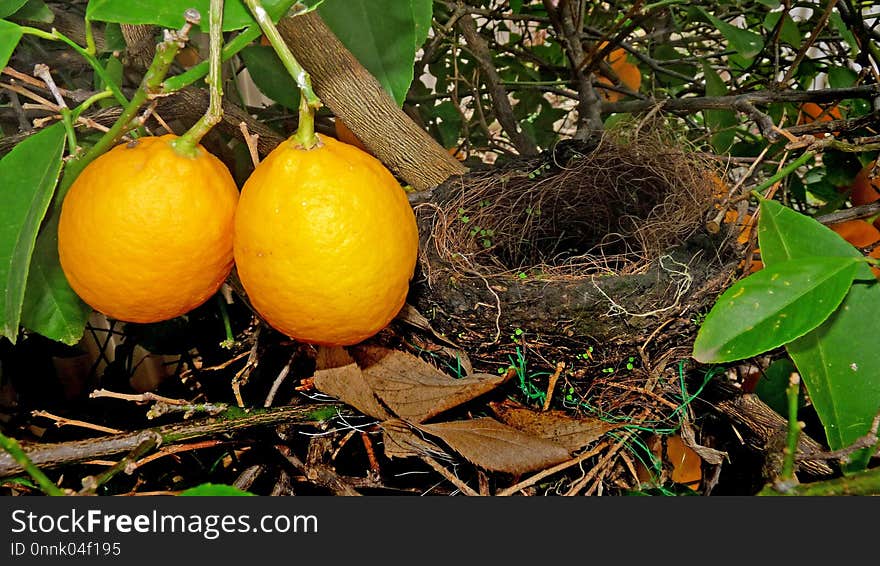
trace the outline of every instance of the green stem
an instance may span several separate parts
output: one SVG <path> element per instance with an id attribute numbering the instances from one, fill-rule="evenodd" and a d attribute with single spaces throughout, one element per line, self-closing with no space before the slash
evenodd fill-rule
<path id="1" fill-rule="evenodd" d="M 10 455 L 21 468 L 36 481 L 42 491 L 46 494 L 52 496 L 62 496 L 66 495 L 64 491 L 56 485 L 36 466 L 33 463 L 18 443 L 17 441 L 0 433 L 0 447 Z"/>
<path id="2" fill-rule="evenodd" d="M 73 110 L 73 119 L 76 120 L 80 117 L 82 113 L 92 106 L 95 102 L 113 96 L 111 89 L 105 89 L 105 90 L 97 93 L 89 97 Z"/>
<path id="3" fill-rule="evenodd" d="M 139 87 L 130 100 L 125 106 L 120 116 L 111 127 L 83 156 L 68 162 L 54 201 L 54 206 L 59 207 L 68 189 L 85 167 L 117 143 L 128 131 L 140 108 L 148 99 L 151 94 L 159 92 L 163 81 L 175 57 L 186 38 L 190 28 L 197 23 L 197 20 L 188 18 L 183 28 L 158 45 L 154 58 L 145 74 Z"/>
<path id="4" fill-rule="evenodd" d="M 226 336 L 226 339 L 221 344 L 221 346 L 231 348 L 235 343 L 234 335 L 232 330 L 230 317 L 228 311 L 225 300 L 222 295 L 218 294 L 217 299 L 223 322 Z"/>
<path id="5" fill-rule="evenodd" d="M 222 26 L 223 0 L 211 0 L 209 12 L 210 60 L 208 83 L 210 94 L 209 106 L 205 114 L 185 133 L 178 138 L 173 144 L 174 148 L 183 155 L 194 157 L 198 154 L 197 147 L 201 139 L 222 119 L 222 93 L 221 52 L 223 39 L 222 34 Z"/>
<path id="6" fill-rule="evenodd" d="M 798 374 L 793 374 L 790 379 L 790 383 L 786 390 L 786 394 L 788 407 L 788 420 L 787 443 L 780 475 L 780 479 L 787 484 L 792 484 L 796 483 L 794 474 L 797 449 L 801 431 L 800 424 L 797 419 L 798 407 L 798 399 L 800 380 Z"/>
<path id="7" fill-rule="evenodd" d="M 92 23 L 87 16 L 84 21 L 85 26 L 85 30 L 86 50 L 90 55 L 94 55 L 97 51 L 97 50 L 94 38 Z"/>
<path id="8" fill-rule="evenodd" d="M 40 29 L 23 26 L 21 29 L 23 33 L 53 41 L 59 40 L 67 44 L 84 58 L 94 70 L 97 75 L 101 78 L 120 104 L 125 105 L 129 102 L 119 87 L 94 55 L 69 38 L 58 31 L 46 32 Z"/>
<path id="9" fill-rule="evenodd" d="M 777 182 L 786 177 L 795 170 L 805 164 L 815 156 L 815 152 L 806 151 L 797 159 L 780 170 L 771 177 L 753 189 L 753 193 L 761 194 L 765 190 L 769 188 Z"/>
<path id="10" fill-rule="evenodd" d="M 210 67 L 210 61 L 203 61 L 184 72 L 169 78 L 163 83 L 163 93 L 168 94 L 179 90 L 194 83 L 209 73 Z M 223 48 L 221 58 L 224 62 L 232 58 L 244 48 L 249 45 L 263 33 L 257 24 L 253 24 L 228 42 Z"/>
<path id="11" fill-rule="evenodd" d="M 268 14 L 262 6 L 260 0 L 244 0 L 265 35 L 276 52 L 285 68 L 297 84 L 301 92 L 301 101 L 299 109 L 299 122 L 297 132 L 290 138 L 307 150 L 319 143 L 314 131 L 314 113 L 322 104 L 312 87 L 310 76 L 299 64 L 281 36 Z"/>

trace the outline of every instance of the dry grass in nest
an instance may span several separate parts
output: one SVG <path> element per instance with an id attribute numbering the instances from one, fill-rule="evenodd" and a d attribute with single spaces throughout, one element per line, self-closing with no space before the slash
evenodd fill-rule
<path id="1" fill-rule="evenodd" d="M 446 192 L 439 205 L 432 205 L 431 244 L 438 258 L 459 272 L 485 277 L 517 276 L 521 273 L 539 274 L 543 280 L 590 276 L 598 274 L 634 274 L 684 240 L 700 226 L 713 201 L 712 175 L 716 171 L 709 161 L 670 142 L 660 131 L 635 133 L 621 130 L 605 134 L 593 149 L 566 141 L 547 157 L 514 163 L 504 167 L 474 172 L 450 180 L 441 189 Z"/>

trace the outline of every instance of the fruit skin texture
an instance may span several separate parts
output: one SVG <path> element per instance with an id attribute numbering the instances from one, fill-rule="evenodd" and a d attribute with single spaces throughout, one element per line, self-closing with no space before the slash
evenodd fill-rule
<path id="1" fill-rule="evenodd" d="M 73 290 L 90 306 L 112 318 L 129 322 L 146 323 L 163 321 L 182 315 L 203 303 L 219 289 L 232 268 L 232 229 L 239 193 L 231 175 L 223 163 L 198 145 L 196 158 L 183 157 L 169 144 L 177 137 L 169 134 L 159 137 L 143 137 L 132 143 L 118 145 L 89 164 L 75 180 L 63 202 L 58 231 L 58 250 L 62 268 Z"/>
<path id="2" fill-rule="evenodd" d="M 321 146 L 305 150 L 288 141 L 281 144 L 261 162 L 244 185 L 235 220 L 234 254 L 240 280 L 254 308 L 272 327 L 299 341 L 323 345 L 351 345 L 362 341 L 386 327 L 404 304 L 418 255 L 418 232 L 415 217 L 404 190 L 380 161 L 350 145 L 319 134 Z"/>

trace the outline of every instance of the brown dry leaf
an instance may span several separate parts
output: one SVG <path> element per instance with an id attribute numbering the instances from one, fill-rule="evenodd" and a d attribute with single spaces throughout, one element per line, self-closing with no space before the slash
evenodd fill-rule
<path id="1" fill-rule="evenodd" d="M 614 424 L 591 418 L 578 418 L 572 417 L 562 411 L 553 411 L 539 412 L 509 401 L 501 403 L 490 403 L 490 407 L 498 418 L 504 423 L 525 433 L 547 439 L 563 446 L 570 451 L 575 451 L 599 439 L 605 432 L 624 426 L 620 424 Z"/>
<path id="2" fill-rule="evenodd" d="M 392 418 L 376 397 L 357 364 L 353 362 L 343 366 L 317 370 L 314 374 L 313 379 L 315 388 L 320 392 L 338 399 L 345 403 L 354 407 L 363 413 L 372 417 L 383 420 Z"/>
<path id="3" fill-rule="evenodd" d="M 487 470 L 517 474 L 544 469 L 570 459 L 569 451 L 561 445 L 545 439 L 530 435 L 488 417 L 483 417 L 470 420 L 421 425 L 417 428 L 441 439 L 451 448 L 470 462 Z"/>
<path id="4" fill-rule="evenodd" d="M 448 456 L 440 447 L 413 431 L 412 427 L 400 419 L 391 419 L 382 423 L 384 453 L 387 458 L 395 458 L 418 457 L 426 454 L 435 457 L 444 457 Z"/>
<path id="5" fill-rule="evenodd" d="M 494 389 L 508 379 L 508 375 L 496 375 L 480 373 L 457 379 L 447 375 L 428 363 L 408 353 L 374 346 L 365 346 L 354 349 L 353 354 L 361 367 L 365 379 L 376 395 L 397 416 L 410 422 L 422 422 L 442 412 L 466 402 Z"/>
<path id="6" fill-rule="evenodd" d="M 699 455 L 687 446 L 680 436 L 676 435 L 669 436 L 664 438 L 658 435 L 654 435 L 647 440 L 647 445 L 658 459 L 663 460 L 665 451 L 665 466 L 672 468 L 669 477 L 672 482 L 686 486 L 693 490 L 698 490 L 702 477 L 702 461 Z M 653 481 L 652 474 L 640 462 L 637 470 L 640 481 L 647 482 Z"/>
<path id="7" fill-rule="evenodd" d="M 349 354 L 344 347 L 336 346 L 317 346 L 315 362 L 317 370 L 331 369 L 345 366 L 354 363 L 354 359 Z"/>

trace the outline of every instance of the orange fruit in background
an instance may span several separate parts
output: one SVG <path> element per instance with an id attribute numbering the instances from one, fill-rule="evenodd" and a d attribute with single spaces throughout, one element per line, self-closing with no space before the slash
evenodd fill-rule
<path id="1" fill-rule="evenodd" d="M 234 251 L 239 278 L 254 308 L 272 327 L 297 340 L 313 344 L 345 346 L 363 341 L 386 327 L 403 306 L 415 268 L 418 251 L 418 232 L 415 217 L 403 188 L 379 160 L 349 144 L 318 134 L 321 145 L 306 151 L 291 141 L 283 142 L 260 163 L 244 185 L 235 220 Z"/>
<path id="2" fill-rule="evenodd" d="M 58 230 L 58 249 L 61 266 L 72 288 L 88 305 L 114 319 L 139 323 L 157 322 L 180 316 L 202 304 L 219 289 L 232 268 L 232 226 L 239 193 L 226 165 L 199 145 L 196 158 L 181 155 L 170 144 L 177 137 L 171 134 L 158 137 L 144 137 L 130 143 L 118 145 L 89 164 L 76 179 L 63 201 Z"/>
<path id="3" fill-rule="evenodd" d="M 342 119 L 338 117 L 334 119 L 334 125 L 336 137 L 339 141 L 352 145 L 363 151 L 373 155 L 372 153 L 354 133 L 342 120 Z"/>
<path id="4" fill-rule="evenodd" d="M 851 187 L 850 200 L 854 206 L 858 206 L 871 203 L 880 199 L 880 175 L 879 175 L 870 180 L 869 175 L 877 162 L 873 161 L 861 169 L 854 179 Z"/>
<path id="5" fill-rule="evenodd" d="M 841 113 L 838 106 L 834 105 L 827 109 L 827 111 L 817 104 L 812 102 L 806 102 L 800 106 L 801 114 L 798 124 L 805 124 L 817 120 L 822 121 L 841 120 Z"/>
<path id="6" fill-rule="evenodd" d="M 831 106 L 827 110 L 815 103 L 809 102 L 801 104 L 798 122 L 798 124 L 807 124 L 817 120 L 821 122 L 825 122 L 833 120 L 838 120 L 842 118 L 840 110 L 836 104 Z M 828 135 L 827 133 L 814 134 L 817 137 L 824 137 Z M 833 132 L 833 135 L 839 135 L 839 132 Z"/>
<path id="7" fill-rule="evenodd" d="M 642 78 L 641 73 L 637 66 L 627 61 L 627 53 L 623 48 L 619 48 L 612 51 L 607 55 L 606 60 L 614 73 L 619 79 L 621 84 L 630 90 L 636 92 L 639 90 Z M 623 93 L 601 88 L 598 89 L 601 99 L 611 102 L 616 102 L 625 96 Z M 598 72 L 597 75 L 600 79 L 598 84 L 614 85 L 614 81 Z M 604 42 L 600 47 L 604 47 Z"/>
<path id="8" fill-rule="evenodd" d="M 880 231 L 870 223 L 863 220 L 858 219 L 832 224 L 828 226 L 830 228 L 854 246 L 858 248 L 864 248 L 880 241 Z"/>

